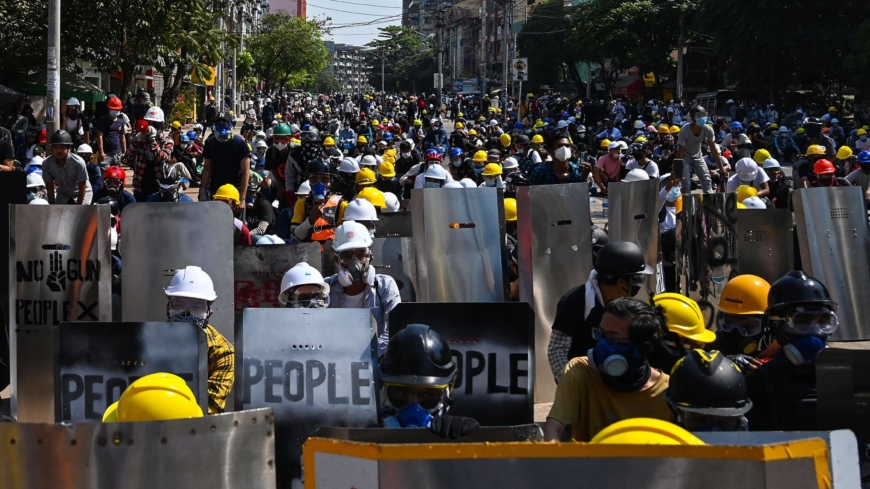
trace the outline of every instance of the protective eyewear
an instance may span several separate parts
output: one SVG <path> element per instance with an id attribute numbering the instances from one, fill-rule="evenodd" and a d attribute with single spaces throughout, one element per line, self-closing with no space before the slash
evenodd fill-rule
<path id="1" fill-rule="evenodd" d="M 784 318 L 787 323 L 782 327 L 785 332 L 797 335 L 829 335 L 836 331 L 839 325 L 838 317 L 835 312 L 825 311 L 797 311 L 789 317 Z"/>
<path id="2" fill-rule="evenodd" d="M 112 189 L 116 189 L 120 188 L 123 183 L 123 181 L 119 179 L 108 178 L 110 179 L 104 179 L 104 185 L 108 188 Z"/>
<path id="3" fill-rule="evenodd" d="M 423 409 L 431 411 L 437 409 L 447 402 L 448 390 L 447 386 L 437 386 L 429 387 L 413 386 L 398 384 L 386 384 L 385 395 L 390 405 L 395 409 L 399 410 L 403 408 L 413 401 L 416 401 Z"/>
<path id="4" fill-rule="evenodd" d="M 763 330 L 763 319 L 755 315 L 747 315 L 731 314 L 720 311 L 717 318 L 717 331 L 728 332 L 736 329 L 742 336 L 749 337 L 755 336 L 761 334 Z"/>
<path id="5" fill-rule="evenodd" d="M 629 282 L 631 286 L 642 287 L 646 282 L 646 277 L 647 276 L 638 274 L 639 275 L 633 275 L 629 277 Z"/>
<path id="6" fill-rule="evenodd" d="M 629 343 L 632 341 L 628 338 L 620 337 L 618 333 L 610 332 L 606 332 L 598 328 L 593 328 L 592 332 L 593 338 L 597 341 L 603 339 L 612 345 L 616 345 L 620 344 L 624 345 Z"/>
<path id="7" fill-rule="evenodd" d="M 321 290 L 319 291 L 306 291 L 297 289 L 290 294 L 287 301 L 295 308 L 325 308 L 328 304 L 328 295 Z"/>
<path id="8" fill-rule="evenodd" d="M 368 249 L 353 249 L 349 250 L 344 250 L 339 253 L 339 259 L 341 263 L 346 265 L 351 263 L 354 257 L 356 257 L 358 261 L 363 262 L 367 259 L 368 255 Z"/>
<path id="9" fill-rule="evenodd" d="M 290 138 L 288 137 L 281 137 L 273 136 L 273 143 L 282 143 L 286 144 L 290 142 Z M 259 136 L 258 139 L 260 139 Z"/>
<path id="10" fill-rule="evenodd" d="M 329 184 L 331 180 L 330 175 L 310 175 L 309 182 L 312 187 L 316 185 L 317 183 L 321 183 L 325 186 Z"/>
<path id="11" fill-rule="evenodd" d="M 207 316 L 209 310 L 209 306 L 207 301 L 203 299 L 199 299 L 184 297 L 171 297 L 169 301 L 169 308 L 170 316 L 180 315 L 186 312 L 190 313 L 193 316 L 203 318 Z"/>

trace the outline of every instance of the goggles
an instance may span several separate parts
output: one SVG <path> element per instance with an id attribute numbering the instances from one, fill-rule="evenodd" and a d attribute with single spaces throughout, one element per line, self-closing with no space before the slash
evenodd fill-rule
<path id="1" fill-rule="evenodd" d="M 385 386 L 385 396 L 390 406 L 396 410 L 400 410 L 415 400 L 422 409 L 432 412 L 438 409 L 447 403 L 448 395 L 448 386 L 434 386 L 430 387 L 414 386 L 399 384 L 391 384 L 387 383 Z"/>
<path id="2" fill-rule="evenodd" d="M 328 295 L 324 293 L 322 289 L 318 291 L 305 291 L 297 289 L 288 295 L 288 302 L 295 308 L 324 308 L 328 306 Z"/>
<path id="3" fill-rule="evenodd" d="M 592 333 L 593 337 L 596 341 L 605 340 L 612 345 L 626 345 L 631 343 L 630 339 L 621 337 L 616 333 L 611 333 L 605 332 L 599 328 L 593 328 Z"/>
<path id="4" fill-rule="evenodd" d="M 717 331 L 728 332 L 736 329 L 742 336 L 749 337 L 755 336 L 761 334 L 763 330 L 763 319 L 755 315 L 747 315 L 731 314 L 720 311 L 717 318 Z"/>
<path id="5" fill-rule="evenodd" d="M 364 262 L 368 257 L 369 251 L 365 248 L 362 249 L 353 249 L 341 251 L 339 254 L 339 260 L 342 264 L 346 265 L 351 263 L 355 256 L 359 262 Z"/>
<path id="6" fill-rule="evenodd" d="M 331 180 L 330 175 L 311 175 L 309 178 L 309 183 L 313 188 L 317 183 L 321 183 L 325 186 L 329 185 Z"/>
<path id="7" fill-rule="evenodd" d="M 189 313 L 193 316 L 201 318 L 206 317 L 209 311 L 209 305 L 206 300 L 186 297 L 170 297 L 169 304 L 169 316 L 177 316 L 185 313 Z"/>
<path id="8" fill-rule="evenodd" d="M 291 141 L 289 137 L 279 136 L 273 136 L 273 144 L 282 143 L 287 144 Z M 262 139 L 258 137 L 257 139 Z"/>
<path id="9" fill-rule="evenodd" d="M 825 311 L 797 311 L 790 316 L 783 318 L 786 324 L 780 328 L 785 332 L 791 334 L 803 336 L 814 335 L 829 335 L 836 331 L 839 325 L 838 317 L 835 312 Z"/>
<path id="10" fill-rule="evenodd" d="M 120 179 L 109 178 L 104 180 L 104 185 L 108 188 L 114 189 L 118 189 L 122 187 L 123 181 Z"/>

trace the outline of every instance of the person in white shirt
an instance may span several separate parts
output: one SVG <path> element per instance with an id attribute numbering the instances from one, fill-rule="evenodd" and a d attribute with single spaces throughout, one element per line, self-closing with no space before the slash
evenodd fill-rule
<path id="1" fill-rule="evenodd" d="M 754 187 L 758 192 L 758 197 L 763 198 L 769 196 L 769 177 L 766 172 L 760 171 L 757 163 L 752 158 L 741 158 L 735 165 L 735 174 L 729 178 L 726 187 L 726 192 L 736 192 L 739 185 L 748 185 Z"/>
<path id="2" fill-rule="evenodd" d="M 657 164 L 649 158 L 649 147 L 647 142 L 634 142 L 629 148 L 629 152 L 632 157 L 626 165 L 626 169 L 630 171 L 634 169 L 642 169 L 648 174 L 650 179 L 659 179 L 659 169 Z"/>

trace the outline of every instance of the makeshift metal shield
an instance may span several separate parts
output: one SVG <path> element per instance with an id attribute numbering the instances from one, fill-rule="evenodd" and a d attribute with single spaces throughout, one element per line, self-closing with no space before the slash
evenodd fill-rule
<path id="1" fill-rule="evenodd" d="M 860 442 L 860 446 L 866 446 L 870 441 L 870 407 L 866 401 L 870 393 L 870 384 L 867 380 L 866 372 L 870 369 L 870 341 L 832 343 L 818 354 L 816 362 L 816 371 L 817 421 L 820 429 L 848 429 L 854 431 Z"/>
<path id="2" fill-rule="evenodd" d="M 412 213 L 401 211 L 393 213 L 379 214 L 375 234 L 376 238 L 405 237 L 409 238 L 412 237 Z"/>
<path id="3" fill-rule="evenodd" d="M 53 398 L 55 387 L 54 354 L 55 329 L 59 323 L 69 321 L 111 321 L 111 271 L 109 233 L 110 217 L 107 206 L 46 206 L 10 205 L 11 233 L 9 237 L 10 276 L 9 281 L 9 320 L 11 337 L 12 397 L 12 412 L 19 422 L 52 422 L 56 419 Z"/>
<path id="4" fill-rule="evenodd" d="M 794 260 L 793 237 L 793 221 L 792 212 L 786 209 L 748 209 L 737 211 L 737 234 L 739 250 L 739 268 L 740 274 L 751 274 L 761 277 L 771 284 L 793 269 Z"/>
<path id="5" fill-rule="evenodd" d="M 713 330 L 721 291 L 726 282 L 738 274 L 738 245 L 736 196 L 733 192 L 724 194 L 701 194 L 683 195 L 683 210 L 677 223 L 676 266 L 677 290 L 696 301 L 702 310 L 707 328 Z"/>
<path id="6" fill-rule="evenodd" d="M 504 242 L 503 203 L 500 198 L 500 193 L 494 188 L 472 189 L 416 189 L 412 191 L 413 229 L 417 268 L 417 300 L 421 302 L 504 302 L 507 287 L 505 269 L 507 265 Z"/>
<path id="7" fill-rule="evenodd" d="M 377 365 L 376 325 L 368 309 L 249 309 L 244 309 L 242 328 L 237 338 L 236 351 L 242 352 L 243 360 L 236 362 L 236 400 L 242 408 L 271 407 L 275 413 L 278 471 L 278 487 L 289 488 L 292 480 L 301 477 L 301 448 L 306 439 L 322 426 L 366 427 L 377 423 Z"/>
<path id="8" fill-rule="evenodd" d="M 204 413 L 208 413 L 208 371 L 207 338 L 203 329 L 192 323 L 62 323 L 58 328 L 55 359 L 55 373 L 57 380 L 54 395 L 57 422 L 100 421 L 107 408 L 118 399 L 130 383 L 145 375 L 161 372 L 173 373 L 183 378 L 194 393 Z"/>
<path id="9" fill-rule="evenodd" d="M 305 243 L 262 246 L 234 246 L 234 253 L 235 309 L 237 313 L 246 308 L 273 307 L 282 307 L 278 300 L 282 278 L 286 271 L 302 261 L 321 271 L 321 244 L 316 242 Z"/>
<path id="10" fill-rule="evenodd" d="M 839 327 L 834 333 L 831 339 L 839 341 L 870 339 L 870 323 L 866 322 L 870 314 L 870 303 L 864 295 L 870 279 L 870 267 L 867 254 L 870 249 L 870 238 L 863 194 L 858 187 L 800 189 L 793 194 L 793 200 L 802 267 L 806 273 L 822 282 L 827 288 L 833 300 L 840 305 L 837 311 L 840 321 Z"/>
<path id="11" fill-rule="evenodd" d="M 411 238 L 405 237 L 393 237 L 389 238 L 374 238 L 372 248 L 372 264 L 375 268 L 377 273 L 390 276 L 396 281 L 402 302 L 416 302 L 416 272 L 415 253 Z"/>
<path id="12" fill-rule="evenodd" d="M 534 364 L 534 315 L 529 304 L 518 302 L 500 303 L 435 303 L 399 304 L 390 314 L 390 332 L 392 337 L 410 324 L 426 324 L 441 335 L 449 344 L 458 370 L 453 392 L 454 405 L 450 408 L 450 414 L 472 417 L 485 426 L 510 426 L 533 422 L 535 380 L 529 370 Z"/>
<path id="13" fill-rule="evenodd" d="M 646 265 L 655 270 L 658 260 L 659 234 L 659 208 L 658 204 L 659 184 L 658 178 L 649 180 L 632 182 L 613 182 L 608 187 L 610 218 L 608 236 L 609 242 L 621 241 L 637 243 L 643 252 Z M 656 286 L 656 275 L 647 275 L 646 287 L 642 287 L 636 298 L 643 301 L 648 301 L 651 293 L 655 296 Z"/>
<path id="14" fill-rule="evenodd" d="M 10 235 L 10 225 L 12 221 L 9 210 L 9 204 L 26 204 L 26 174 L 22 172 L 0 172 L 0 220 L 0 236 L 6 237 Z M 8 302 L 10 281 L 9 280 L 9 239 L 0 239 L 0 257 L 3 257 L 3 265 L 0 271 L 0 300 L 4 311 L 9 311 L 11 308 Z M 7 338 L 5 334 L 0 336 L 0 345 L 3 345 Z"/>
<path id="15" fill-rule="evenodd" d="M 533 308 L 535 316 L 534 368 L 535 402 L 552 402 L 556 386 L 549 364 L 547 351 L 557 303 L 563 295 L 589 278 L 593 265 L 592 259 L 591 224 L 587 183 L 519 187 L 517 194 L 518 256 L 520 291 L 520 301 L 529 303 Z"/>

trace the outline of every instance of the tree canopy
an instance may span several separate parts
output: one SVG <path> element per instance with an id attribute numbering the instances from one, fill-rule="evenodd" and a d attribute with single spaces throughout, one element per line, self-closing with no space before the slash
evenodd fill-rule
<path id="1" fill-rule="evenodd" d="M 302 86 L 312 81 L 315 75 L 326 68 L 328 60 L 328 51 L 322 40 L 324 21 L 307 19 L 293 16 L 282 10 L 277 13 L 267 15 L 262 19 L 260 31 L 247 41 L 247 48 L 254 61 L 254 71 L 265 84 L 267 90 L 276 90 L 288 86 Z"/>
<path id="2" fill-rule="evenodd" d="M 369 84 L 380 89 L 382 60 L 384 69 L 384 88 L 388 91 L 418 91 L 427 90 L 433 86 L 433 73 L 437 72 L 437 62 L 433 51 L 427 39 L 418 34 L 411 28 L 400 26 L 388 26 L 379 29 L 378 38 L 366 45 L 371 48 L 364 52 L 364 61 L 368 68 L 369 74 Z"/>

